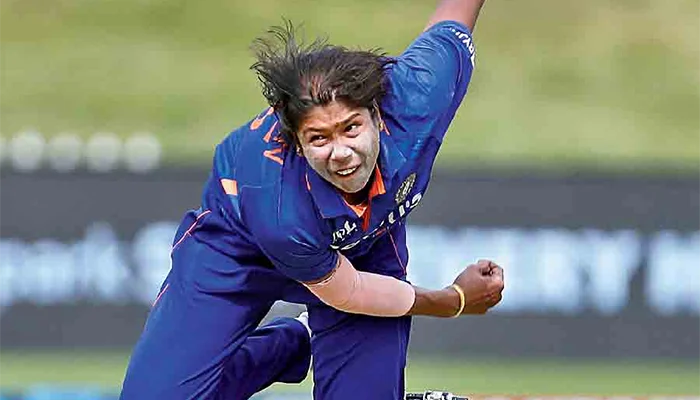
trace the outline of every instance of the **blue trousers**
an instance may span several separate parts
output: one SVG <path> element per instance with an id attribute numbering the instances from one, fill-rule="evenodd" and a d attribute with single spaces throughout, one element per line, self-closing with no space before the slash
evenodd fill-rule
<path id="1" fill-rule="evenodd" d="M 411 317 L 385 318 L 348 314 L 326 307 L 309 309 L 311 327 L 314 332 L 312 341 L 314 384 L 313 394 L 315 400 L 356 400 L 360 399 L 377 400 L 403 400 L 405 388 L 404 375 L 411 322 Z M 328 314 L 338 314 L 330 317 L 337 322 L 330 325 L 323 323 Z"/>
<path id="2" fill-rule="evenodd" d="M 402 399 L 404 388 L 403 376 L 411 321 L 409 317 L 395 318 L 378 318 L 344 313 L 323 305 L 300 284 L 255 260 L 247 264 L 235 261 L 192 237 L 184 240 L 174 249 L 172 268 L 148 317 L 141 336 L 132 353 L 120 396 L 121 400 L 160 399 L 246 399 L 275 382 L 297 383 L 306 377 L 313 353 L 314 395 L 315 400 L 373 399 L 382 400 Z M 277 299 L 307 303 L 313 336 L 311 341 L 305 327 L 294 318 L 281 318 L 259 327 L 262 320 Z"/>

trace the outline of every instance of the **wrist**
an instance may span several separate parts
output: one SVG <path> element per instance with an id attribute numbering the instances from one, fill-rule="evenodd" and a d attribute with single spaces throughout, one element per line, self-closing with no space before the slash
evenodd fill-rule
<path id="1" fill-rule="evenodd" d="M 456 318 L 460 316 L 464 310 L 466 303 L 466 298 L 463 289 L 455 283 L 448 288 L 457 294 L 458 298 L 458 307 L 452 318 Z"/>
<path id="2" fill-rule="evenodd" d="M 407 315 L 422 315 L 445 318 L 448 318 L 456 316 L 461 307 L 461 302 L 459 292 L 455 289 L 448 286 L 444 288 L 436 290 L 430 290 L 417 287 L 414 286 L 415 292 L 415 300 L 412 308 Z"/>

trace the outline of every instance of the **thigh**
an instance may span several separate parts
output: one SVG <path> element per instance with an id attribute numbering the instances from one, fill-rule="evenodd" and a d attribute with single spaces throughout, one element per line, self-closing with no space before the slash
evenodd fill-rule
<path id="1" fill-rule="evenodd" d="M 411 322 L 411 317 L 382 318 L 343 313 L 326 307 L 314 307 L 309 310 L 311 327 L 314 333 L 312 345 L 314 380 L 314 400 L 366 399 L 371 400 L 396 400 L 403 399 L 404 389 L 404 375 Z"/>
<path id="2" fill-rule="evenodd" d="M 220 385 L 217 399 L 224 400 L 235 400 L 246 399 L 276 382 L 293 383 L 299 383 L 307 376 L 311 360 L 310 337 L 306 327 L 298 320 L 291 318 L 277 318 L 258 328 L 250 334 L 240 347 L 231 356 L 224 367 L 224 376 Z"/>
<path id="3" fill-rule="evenodd" d="M 220 383 L 225 362 L 255 328 L 271 306 L 272 301 L 262 296 L 255 296 L 249 269 L 236 264 L 228 258 L 193 239 L 183 241 L 173 254 L 173 266 L 150 313 L 141 336 L 133 352 L 127 371 L 121 395 L 121 399 L 204 399 L 213 397 Z"/>

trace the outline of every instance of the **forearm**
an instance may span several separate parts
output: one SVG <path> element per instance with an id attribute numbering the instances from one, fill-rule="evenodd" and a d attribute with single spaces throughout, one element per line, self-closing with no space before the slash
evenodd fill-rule
<path id="1" fill-rule="evenodd" d="M 338 264 L 334 270 L 320 281 L 314 282 L 304 282 L 305 286 L 324 303 L 336 309 L 350 313 L 387 317 L 396 317 L 405 315 L 411 308 L 415 301 L 415 290 L 410 284 L 393 277 L 367 272 L 357 271 L 346 257 L 339 255 Z"/>
<path id="2" fill-rule="evenodd" d="M 429 290 L 413 286 L 408 283 L 392 277 L 372 273 L 357 271 L 344 256 L 340 255 L 338 264 L 334 271 L 319 281 L 303 283 L 309 290 L 326 304 L 339 310 L 351 313 L 390 317 L 394 317 L 406 315 L 422 315 L 440 317 L 451 317 L 457 315 L 464 306 L 464 300 L 454 287 L 440 290 Z"/>
<path id="3" fill-rule="evenodd" d="M 460 22 L 464 24 L 472 31 L 474 30 L 477 18 L 485 0 L 441 0 L 435 11 L 429 20 L 426 29 L 439 22 L 448 20 L 452 20 Z"/>
<path id="4" fill-rule="evenodd" d="M 415 300 L 413 306 L 406 315 L 420 315 L 438 317 L 453 317 L 459 314 L 462 307 L 459 293 L 453 287 L 449 287 L 439 290 L 430 290 L 414 286 L 415 294 Z"/>

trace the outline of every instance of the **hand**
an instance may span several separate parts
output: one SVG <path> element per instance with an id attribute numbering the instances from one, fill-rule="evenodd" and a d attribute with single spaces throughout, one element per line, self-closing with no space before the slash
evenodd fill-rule
<path id="1" fill-rule="evenodd" d="M 462 272 L 457 277 L 454 282 L 458 286 L 463 289 L 465 296 L 465 306 L 462 315 L 467 314 L 483 314 L 501 301 L 504 287 L 504 273 L 502 268 L 493 262 L 486 260 L 480 260 L 475 264 L 471 264 Z"/>

